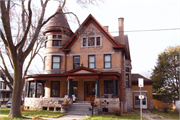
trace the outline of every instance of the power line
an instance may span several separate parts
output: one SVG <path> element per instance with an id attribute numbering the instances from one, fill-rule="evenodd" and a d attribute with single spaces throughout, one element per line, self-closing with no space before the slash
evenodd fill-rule
<path id="1" fill-rule="evenodd" d="M 171 28 L 167 29 L 158 29 L 144 30 L 135 30 L 123 31 L 126 32 L 142 32 L 155 31 L 159 31 L 172 30 L 180 30 L 180 28 Z M 113 32 L 108 32 L 111 33 L 124 32 L 122 31 L 111 31 Z"/>

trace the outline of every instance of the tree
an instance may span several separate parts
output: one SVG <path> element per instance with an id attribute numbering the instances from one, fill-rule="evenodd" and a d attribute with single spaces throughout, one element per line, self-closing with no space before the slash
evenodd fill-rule
<path id="1" fill-rule="evenodd" d="M 158 57 L 157 64 L 153 70 L 152 74 L 151 79 L 153 82 L 153 92 L 158 93 L 164 97 L 168 98 L 169 99 L 174 100 L 178 98 L 179 94 L 179 80 L 180 74 L 179 76 L 180 70 L 180 46 L 176 46 L 174 47 L 168 47 L 168 48 L 164 50 L 164 52 L 158 55 Z"/>
<path id="2" fill-rule="evenodd" d="M 12 88 L 13 92 L 12 97 L 12 103 L 10 112 L 9 116 L 12 118 L 16 117 L 21 116 L 20 108 L 21 102 L 21 97 L 25 81 L 23 77 L 27 74 L 28 69 L 34 57 L 34 55 L 39 54 L 32 48 L 36 48 L 39 39 L 38 38 L 42 27 L 53 17 L 57 14 L 62 14 L 62 11 L 57 11 L 51 16 L 45 20 L 44 21 L 44 16 L 46 8 L 47 5 L 50 0 L 40 0 L 41 6 L 38 19 L 38 22 L 34 24 L 33 22 L 33 18 L 34 14 L 32 10 L 32 0 L 21 0 L 20 2 L 12 0 L 1 0 L 0 3 L 1 17 L 2 27 L 0 30 L 0 35 L 2 40 L 4 44 L 4 52 L 6 53 L 7 57 L 6 59 L 2 54 L 3 52 L 1 48 L 0 52 L 0 56 L 3 64 L 3 66 L 1 66 L 2 71 L 8 78 L 10 82 L 8 86 L 13 84 Z M 16 7 L 20 7 L 21 9 L 21 17 L 17 19 L 20 24 L 16 25 L 15 25 L 11 22 L 16 18 L 12 18 L 13 8 Z M 77 0 L 77 2 L 81 5 L 85 6 L 88 4 L 95 4 L 97 0 Z M 28 64 L 24 70 L 24 63 L 31 51 L 31 58 Z M 64 9 L 65 3 L 66 5 L 66 0 L 59 0 L 62 4 L 61 8 Z M 73 14 L 77 19 L 77 17 L 74 13 L 70 12 L 63 13 L 65 14 Z M 10 71 L 11 70 L 12 70 L 14 75 L 11 78 Z M 9 60 L 10 68 L 7 65 L 7 60 Z M 13 37 L 15 32 L 16 33 L 15 38 Z"/>

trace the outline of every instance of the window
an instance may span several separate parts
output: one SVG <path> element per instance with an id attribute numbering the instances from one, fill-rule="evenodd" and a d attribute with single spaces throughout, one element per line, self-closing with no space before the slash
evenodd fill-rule
<path id="1" fill-rule="evenodd" d="M 73 61 L 73 68 L 75 69 L 79 67 L 80 65 L 80 56 L 74 56 Z"/>
<path id="2" fill-rule="evenodd" d="M 56 38 L 56 35 L 53 35 L 53 38 Z"/>
<path id="3" fill-rule="evenodd" d="M 94 37 L 90 37 L 88 40 L 88 46 L 94 46 L 95 45 L 95 41 Z"/>
<path id="4" fill-rule="evenodd" d="M 104 68 L 111 68 L 111 55 L 104 55 Z"/>
<path id="5" fill-rule="evenodd" d="M 140 100 L 138 96 L 135 96 L 135 105 L 140 105 Z"/>
<path id="6" fill-rule="evenodd" d="M 112 80 L 110 81 L 109 79 L 108 81 L 104 81 L 104 93 L 107 94 L 113 94 L 113 81 Z"/>
<path id="7" fill-rule="evenodd" d="M 97 43 L 95 44 L 98 46 L 100 46 L 100 37 L 97 37 L 96 40 Z"/>
<path id="8" fill-rule="evenodd" d="M 83 38 L 83 46 L 86 46 L 86 38 Z"/>
<path id="9" fill-rule="evenodd" d="M 72 95 L 76 95 L 74 96 L 78 97 L 78 81 L 72 81 Z"/>
<path id="10" fill-rule="evenodd" d="M 126 87 L 129 87 L 129 74 L 126 74 L 125 81 L 126 79 Z"/>
<path id="11" fill-rule="evenodd" d="M 63 37 L 60 35 L 58 35 L 58 38 L 61 39 Z"/>
<path id="12" fill-rule="evenodd" d="M 89 68 L 94 69 L 95 67 L 95 56 L 94 55 L 92 56 L 93 55 L 89 56 Z"/>
<path id="13" fill-rule="evenodd" d="M 58 81 L 51 81 L 51 97 L 60 97 L 60 82 Z"/>
<path id="14" fill-rule="evenodd" d="M 126 68 L 126 72 L 129 72 L 129 68 L 127 66 Z"/>
<path id="15" fill-rule="evenodd" d="M 59 40 L 53 40 L 53 46 L 61 46 L 61 41 Z"/>
<path id="16" fill-rule="evenodd" d="M 52 69 L 60 69 L 60 56 L 53 56 L 52 59 Z"/>
<path id="17" fill-rule="evenodd" d="M 82 43 L 81 47 L 97 47 L 98 45 L 98 47 L 102 46 L 102 45 L 101 41 L 102 43 L 101 38 L 100 36 L 93 36 L 95 35 L 88 37 L 84 37 L 82 38 L 82 42 L 80 43 Z"/>

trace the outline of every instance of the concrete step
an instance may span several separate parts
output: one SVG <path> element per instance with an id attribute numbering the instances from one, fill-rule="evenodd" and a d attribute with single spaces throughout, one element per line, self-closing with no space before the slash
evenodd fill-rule
<path id="1" fill-rule="evenodd" d="M 67 114 L 78 115 L 91 115 L 92 111 L 89 111 L 89 108 L 92 109 L 91 105 L 89 105 L 91 104 L 86 102 L 88 101 L 82 101 L 84 102 L 73 103 L 70 107 L 67 113 Z"/>

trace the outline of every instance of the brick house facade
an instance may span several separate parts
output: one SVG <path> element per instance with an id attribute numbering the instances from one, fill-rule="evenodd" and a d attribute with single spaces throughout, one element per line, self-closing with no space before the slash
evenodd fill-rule
<path id="1" fill-rule="evenodd" d="M 31 82 L 35 82 L 34 98 L 29 98 L 29 92 L 27 93 L 27 97 L 25 101 L 25 106 L 29 109 L 34 109 L 41 110 L 44 106 L 58 108 L 62 106 L 58 101 L 62 101 L 67 94 L 70 99 L 74 94 L 77 101 L 94 101 L 95 98 L 98 102 L 99 111 L 103 112 L 105 109 L 112 113 L 113 108 L 120 109 L 123 113 L 133 109 L 132 89 L 131 74 L 131 68 L 132 70 L 128 39 L 128 35 L 124 35 L 124 18 L 118 18 L 119 36 L 112 37 L 108 30 L 107 26 L 104 27 L 90 14 L 77 30 L 75 33 L 72 32 L 64 14 L 57 14 L 54 18 L 53 17 L 48 25 L 48 27 L 42 32 L 46 38 L 45 44 L 44 65 L 44 74 L 35 75 L 31 75 L 25 76 L 29 83 L 29 87 L 30 89 Z M 42 83 L 42 98 L 37 98 L 37 83 Z"/>

